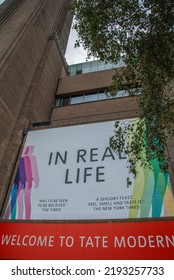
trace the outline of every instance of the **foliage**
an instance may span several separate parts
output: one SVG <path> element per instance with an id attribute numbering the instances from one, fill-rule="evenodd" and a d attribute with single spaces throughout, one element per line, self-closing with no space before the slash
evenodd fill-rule
<path id="1" fill-rule="evenodd" d="M 93 56 L 101 60 L 108 61 L 115 63 L 121 60 L 127 65 L 115 74 L 111 88 L 113 95 L 119 88 L 126 88 L 130 90 L 130 95 L 136 96 L 139 107 L 139 119 L 124 127 L 117 121 L 115 125 L 115 134 L 110 140 L 110 144 L 115 151 L 122 150 L 130 156 L 130 170 L 136 176 L 136 164 L 138 160 L 141 160 L 143 166 L 150 166 L 151 160 L 157 158 L 163 172 L 167 169 L 166 153 L 167 139 L 174 134 L 174 98 L 174 16 L 174 0 L 120 0 L 116 1 L 112 0 L 77 0 L 73 6 L 73 10 L 76 20 L 74 27 L 77 30 L 79 38 L 75 45 L 77 46 L 81 43 L 88 52 L 88 57 Z M 138 91 L 130 88 L 141 89 L 141 93 L 137 95 Z"/>

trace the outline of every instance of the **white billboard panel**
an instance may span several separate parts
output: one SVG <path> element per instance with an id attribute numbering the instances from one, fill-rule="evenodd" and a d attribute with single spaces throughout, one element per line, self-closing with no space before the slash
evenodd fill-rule
<path id="1" fill-rule="evenodd" d="M 109 137 L 113 135 L 114 127 L 114 121 L 82 125 L 47 129 L 29 132 L 27 138 L 11 193 L 4 218 L 9 219 L 35 219 L 58 220 L 113 219 L 168 216 L 172 216 L 174 212 L 173 196 L 168 175 L 164 174 L 157 170 L 157 182 L 153 171 L 140 168 L 137 178 L 130 177 L 129 171 L 127 167 L 127 160 L 124 155 L 114 153 L 109 146 Z M 128 176 L 133 183 L 130 186 L 127 182 Z"/>

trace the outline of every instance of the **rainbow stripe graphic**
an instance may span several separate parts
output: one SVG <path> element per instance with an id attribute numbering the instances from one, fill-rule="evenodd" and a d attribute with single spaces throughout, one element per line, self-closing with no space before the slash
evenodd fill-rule
<path id="1" fill-rule="evenodd" d="M 129 218 L 138 218 L 136 217 L 142 218 L 151 217 L 172 216 L 174 215 L 174 198 L 171 186 L 171 184 L 168 172 L 161 172 L 157 158 L 150 161 L 152 169 L 142 167 L 140 161 L 137 165 L 137 169 L 138 173 L 134 181 L 134 185 L 132 195 L 132 197 L 140 201 L 140 205 L 139 209 L 130 209 L 129 214 Z M 129 121 L 136 123 L 136 119 Z M 133 206 L 133 198 L 131 202 Z M 145 123 L 144 125 L 144 132 L 145 130 Z M 145 154 L 143 154 L 143 155 L 145 159 Z M 135 125 L 134 129 L 137 127 Z"/>
<path id="2" fill-rule="evenodd" d="M 159 165 L 157 160 L 153 160 L 152 165 L 154 170 L 147 169 L 143 169 L 139 164 L 138 170 L 138 174 L 136 178 L 135 178 L 132 196 L 132 201 L 129 202 L 132 206 L 134 198 L 140 201 L 140 205 L 139 209 L 133 208 L 129 210 L 129 218 L 135 218 L 140 217 L 138 218 L 155 217 L 160 217 L 163 209 L 163 216 L 174 216 L 174 199 L 170 181 L 168 172 L 166 173 L 160 171 Z"/>

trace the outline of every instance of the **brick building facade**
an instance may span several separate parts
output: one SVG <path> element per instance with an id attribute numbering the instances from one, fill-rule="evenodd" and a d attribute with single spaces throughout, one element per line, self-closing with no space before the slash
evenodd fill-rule
<path id="1" fill-rule="evenodd" d="M 4 201 L 12 176 L 17 158 L 25 131 L 32 122 L 39 122 L 51 120 L 51 109 L 53 105 L 59 78 L 61 74 L 62 68 L 65 64 L 64 56 L 72 20 L 72 16 L 69 11 L 69 7 L 72 2 L 71 0 L 63 1 L 65 0 L 6 0 L 0 7 L 0 117 L 0 186 L 0 204 L 1 212 Z"/>

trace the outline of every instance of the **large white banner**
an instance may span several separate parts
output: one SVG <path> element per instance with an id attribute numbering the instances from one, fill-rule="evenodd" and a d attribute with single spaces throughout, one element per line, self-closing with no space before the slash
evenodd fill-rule
<path id="1" fill-rule="evenodd" d="M 153 171 L 140 168 L 139 173 L 136 179 L 130 176 L 126 157 L 122 154 L 117 154 L 113 152 L 109 146 L 109 137 L 113 135 L 114 127 L 114 122 L 104 122 L 98 123 L 47 129 L 29 132 L 27 138 L 11 193 L 4 218 L 9 219 L 40 219 L 65 220 L 108 219 L 148 217 L 173 216 L 173 197 L 169 177 L 157 170 L 157 182 Z M 132 182 L 130 186 L 127 180 L 128 176 Z"/>

